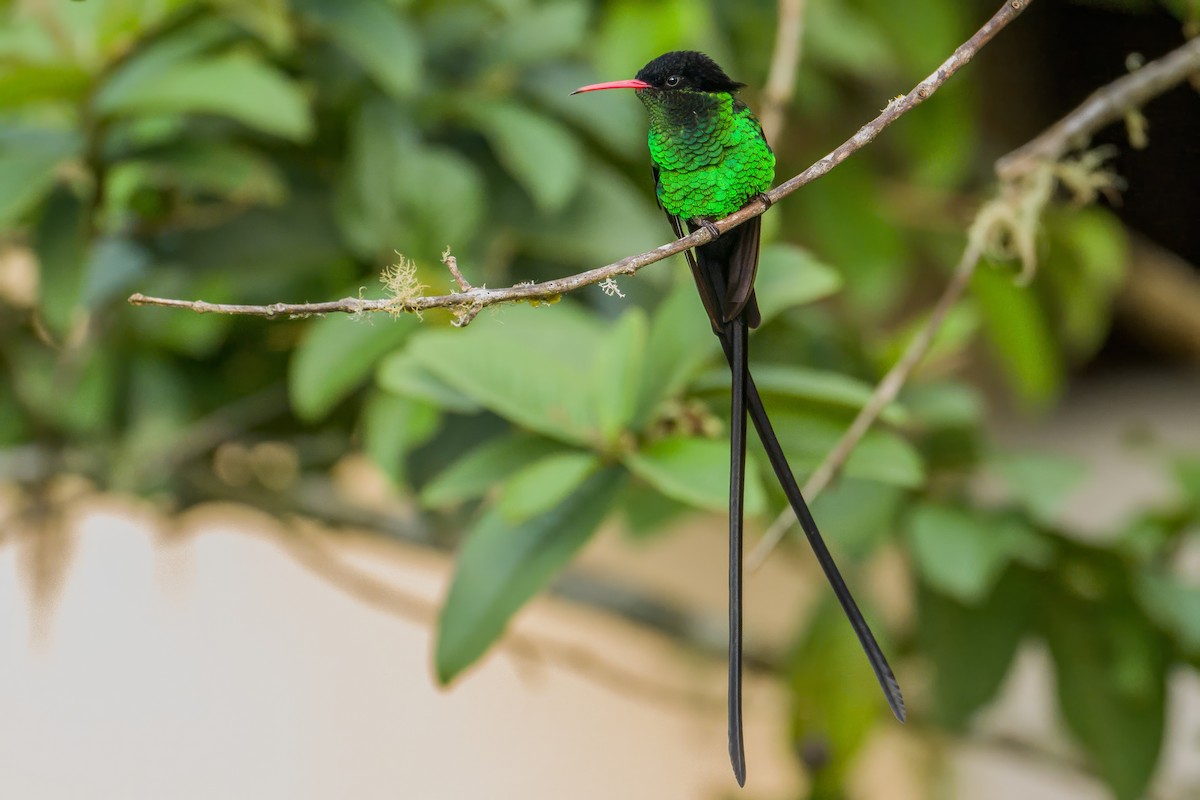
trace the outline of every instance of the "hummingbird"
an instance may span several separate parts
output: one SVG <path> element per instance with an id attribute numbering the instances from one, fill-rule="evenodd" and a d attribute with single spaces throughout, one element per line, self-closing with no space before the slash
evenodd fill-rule
<path id="1" fill-rule="evenodd" d="M 573 94 L 612 89 L 633 89 L 649 114 L 648 143 L 657 200 L 678 237 L 705 227 L 714 238 L 685 254 L 709 321 L 724 350 L 732 374 L 730 427 L 728 725 L 730 759 L 738 785 L 744 786 L 746 774 L 742 712 L 742 555 L 747 415 L 751 419 L 781 486 L 876 675 L 893 714 L 903 723 L 905 704 L 895 676 L 827 548 L 775 434 L 748 367 L 748 332 L 762 322 L 754 290 L 760 247 L 760 216 L 720 235 L 713 222 L 756 200 L 770 206 L 767 192 L 774 177 L 775 158 L 755 114 L 736 94 L 745 84 L 734 81 L 707 55 L 694 51 L 671 51 L 650 61 L 632 79 L 593 84 L 578 88 Z"/>

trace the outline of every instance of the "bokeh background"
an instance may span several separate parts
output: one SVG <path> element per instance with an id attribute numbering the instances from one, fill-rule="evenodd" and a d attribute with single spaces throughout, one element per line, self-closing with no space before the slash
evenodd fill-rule
<path id="1" fill-rule="evenodd" d="M 940 330 L 932 352 L 813 508 L 907 690 L 911 721 L 898 727 L 804 545 L 793 536 L 747 584 L 749 786 L 738 793 L 726 765 L 723 680 L 727 377 L 680 258 L 617 281 L 622 297 L 590 287 L 550 305 L 488 308 L 463 330 L 443 310 L 402 317 L 243 318 L 128 306 L 130 292 L 243 304 L 386 296 L 388 265 L 416 265 L 405 291 L 450 292 L 441 254 L 450 245 L 469 281 L 494 287 L 575 273 L 666 242 L 670 230 L 652 202 L 641 105 L 627 92 L 568 97 L 577 85 L 625 77 L 666 49 L 702 49 L 717 58 L 759 106 L 775 40 L 776 3 L 666 0 L 13 0 L 0 17 L 0 789 L 9 798 L 355 797 L 1186 798 L 1200 795 L 1200 240 L 1200 84 L 1181 85 L 1096 137 L 1116 177 L 1092 203 L 1061 191 L 1039 222 L 1037 276 L 1022 286 L 1016 262 L 988 261 Z M 939 92 L 838 168 L 767 213 L 759 285 L 767 321 L 753 339 L 753 367 L 800 477 L 815 469 L 925 319 L 963 247 L 973 215 L 995 190 L 992 165 L 1098 88 L 1200 32 L 1200 5 L 1190 0 L 1041 0 Z M 776 148 L 780 180 L 801 171 L 931 71 L 997 9 L 983 0 L 806 0 L 799 71 Z M 759 448 L 751 453 L 752 532 L 760 532 L 785 505 Z"/>

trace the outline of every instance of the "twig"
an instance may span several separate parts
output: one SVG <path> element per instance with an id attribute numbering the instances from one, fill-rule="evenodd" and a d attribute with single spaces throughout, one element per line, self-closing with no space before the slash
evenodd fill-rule
<path id="1" fill-rule="evenodd" d="M 996 172 L 1004 186 L 1012 189 L 1036 167 L 1055 162 L 1094 133 L 1200 70 L 1200 39 L 1194 39 L 1154 62 L 1095 91 L 1086 101 L 1029 143 L 996 161 Z M 977 218 L 960 261 L 925 325 L 909 344 L 900 359 L 884 377 L 850 426 L 806 482 L 801 491 L 810 501 L 826 488 L 881 413 L 896 397 L 914 370 L 925 357 L 946 315 L 966 289 L 990 238 L 990 230 L 995 221 L 985 208 Z M 747 570 L 757 570 L 779 543 L 795 520 L 789 508 L 778 516 L 746 559 Z M 1045 187 L 1043 205 L 1049 197 L 1049 187 Z"/>
<path id="2" fill-rule="evenodd" d="M 760 116 L 763 131 L 767 141 L 777 143 L 782 135 L 785 115 L 791 104 L 799 62 L 801 57 L 806 0 L 778 0 L 778 20 L 772 59 L 763 93 L 763 103 Z"/>
<path id="3" fill-rule="evenodd" d="M 1094 133 L 1111 123 L 1124 119 L 1125 115 L 1173 87 L 1194 73 L 1200 73 L 1200 38 L 1194 38 L 1166 55 L 1093 92 L 1082 104 L 1030 142 L 996 161 L 996 173 L 1002 179 L 1010 179 L 1016 175 L 1027 172 L 1037 162 L 1056 161 L 1072 149 L 1081 146 Z"/>
<path id="4" fill-rule="evenodd" d="M 469 292 L 472 288 L 471 284 L 466 280 L 458 267 L 457 260 L 451 253 L 451 248 L 448 246 L 441 256 L 442 263 L 447 267 L 459 289 L 464 292 Z"/>
<path id="5" fill-rule="evenodd" d="M 153 297 L 137 293 L 128 298 L 132 305 L 181 308 L 200 313 L 218 313 L 272 318 L 331 313 L 418 312 L 434 308 L 483 308 L 491 305 L 530 300 L 552 300 L 566 293 L 621 275 L 633 274 L 646 266 L 688 249 L 710 242 L 713 237 L 707 225 L 680 239 L 592 270 L 540 283 L 517 285 L 500 289 L 477 288 L 441 296 L 421 296 L 368 300 L 352 297 L 317 303 L 277 303 L 266 305 L 236 305 Z M 931 96 L 1003 28 L 1025 9 L 1033 0 L 1007 0 L 996 14 L 932 73 L 907 94 L 892 100 L 884 110 L 849 139 L 804 171 L 766 193 L 769 202 L 755 200 L 736 212 L 714 223 L 717 233 L 723 233 L 763 213 L 771 205 L 827 173 L 851 155 L 873 141 L 883 129 Z"/>

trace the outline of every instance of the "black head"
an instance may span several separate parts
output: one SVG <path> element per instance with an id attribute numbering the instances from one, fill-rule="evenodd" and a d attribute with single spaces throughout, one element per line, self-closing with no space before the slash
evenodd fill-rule
<path id="1" fill-rule="evenodd" d="M 682 89 L 705 92 L 734 92 L 745 85 L 734 81 L 708 55 L 695 51 L 672 51 L 655 58 L 638 72 L 636 78 L 648 84 L 655 89 L 666 91 Z"/>

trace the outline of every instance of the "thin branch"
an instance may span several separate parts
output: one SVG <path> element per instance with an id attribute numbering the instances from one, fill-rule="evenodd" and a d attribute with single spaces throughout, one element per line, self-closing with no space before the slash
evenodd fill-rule
<path id="1" fill-rule="evenodd" d="M 997 160 L 995 170 L 1003 186 L 1011 190 L 1006 201 L 1023 206 L 1028 217 L 1028 205 L 1021 195 L 1040 190 L 1038 210 L 1049 200 L 1052 184 L 1023 191 L 1015 187 L 1021 179 L 1033 174 L 1036 167 L 1055 163 L 1094 134 L 1200 70 L 1200 39 L 1194 39 L 1154 62 L 1095 91 L 1089 99 L 1029 143 Z M 945 318 L 967 288 L 994 229 L 1001 221 L 995 216 L 1006 200 L 1000 200 L 980 210 L 959 263 L 925 325 L 909 344 L 899 361 L 890 369 L 844 434 L 815 470 L 801 490 L 811 502 L 826 487 L 885 408 L 895 399 L 910 376 L 927 354 Z M 795 520 L 790 508 L 780 513 L 745 561 L 748 570 L 758 569 L 790 529 Z M 1025 274 L 1032 268 L 1027 260 Z"/>
<path id="2" fill-rule="evenodd" d="M 764 135 L 768 142 L 778 142 L 782 135 L 786 112 L 790 106 L 794 91 L 796 76 L 801 57 L 806 0 L 778 0 L 778 20 L 772 60 L 764 90 L 760 118 Z"/>
<path id="3" fill-rule="evenodd" d="M 416 312 L 437 308 L 478 310 L 491 305 L 532 300 L 553 300 L 566 293 L 621 275 L 630 275 L 647 266 L 686 250 L 709 242 L 714 237 L 705 226 L 690 235 L 648 251 L 581 273 L 540 283 L 522 284 L 500 289 L 481 287 L 440 296 L 419 296 L 368 300 L 352 297 L 318 303 L 277 303 L 265 305 L 235 305 L 152 297 L 137 292 L 128 301 L 135 306 L 156 306 L 186 309 L 199 313 L 216 313 L 277 318 L 331 313 Z M 996 14 L 932 73 L 905 95 L 893 99 L 881 113 L 842 144 L 804 171 L 766 193 L 769 203 L 758 198 L 733 214 L 715 222 L 717 233 L 723 233 L 763 213 L 771 205 L 827 173 L 851 155 L 869 144 L 888 126 L 931 96 L 1001 30 L 1026 8 L 1033 0 L 1007 0 Z"/>
<path id="4" fill-rule="evenodd" d="M 1070 151 L 1085 144 L 1092 134 L 1112 123 L 1124 119 L 1126 115 L 1194 74 L 1200 73 L 1200 38 L 1195 38 L 1166 55 L 1093 92 L 1082 104 L 1030 142 L 1000 159 L 996 165 L 996 173 L 1002 179 L 1009 179 L 1018 174 L 1026 172 L 1037 162 L 1056 161 Z"/>

